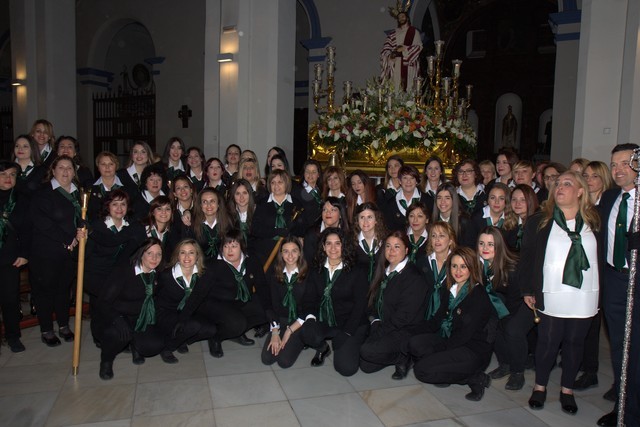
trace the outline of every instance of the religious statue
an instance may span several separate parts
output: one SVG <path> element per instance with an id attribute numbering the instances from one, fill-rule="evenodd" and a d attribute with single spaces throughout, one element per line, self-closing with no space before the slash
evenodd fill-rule
<path id="1" fill-rule="evenodd" d="M 502 147 L 515 147 L 516 143 L 517 131 L 517 120 L 512 112 L 512 107 L 510 104 L 508 107 L 508 111 L 502 121 Z"/>
<path id="2" fill-rule="evenodd" d="M 408 92 L 412 89 L 414 78 L 419 76 L 419 56 L 423 48 L 419 30 L 410 23 L 408 12 L 411 5 L 411 1 L 407 1 L 405 5 L 402 5 L 402 1 L 398 1 L 395 8 L 389 7 L 389 12 L 397 21 L 398 26 L 388 34 L 380 55 L 381 67 L 381 78 L 384 80 L 392 79 L 396 91 L 403 91 Z"/>

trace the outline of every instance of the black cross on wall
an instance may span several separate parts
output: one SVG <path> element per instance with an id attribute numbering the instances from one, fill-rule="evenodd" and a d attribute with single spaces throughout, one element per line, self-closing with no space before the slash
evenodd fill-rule
<path id="1" fill-rule="evenodd" d="M 178 112 L 178 116 L 182 121 L 182 127 L 184 128 L 188 128 L 188 122 L 190 117 L 192 117 L 192 110 L 188 108 L 188 105 L 182 105 L 180 110 Z"/>

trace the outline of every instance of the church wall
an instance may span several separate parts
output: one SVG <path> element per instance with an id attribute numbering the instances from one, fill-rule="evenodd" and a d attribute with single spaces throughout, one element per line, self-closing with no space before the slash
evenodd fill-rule
<path id="1" fill-rule="evenodd" d="M 204 130 L 204 88 L 205 0 L 178 2 L 167 0 L 140 0 L 133 2 L 125 0 L 115 0 L 107 2 L 92 0 L 77 3 L 77 68 L 87 67 L 114 73 L 114 82 L 118 81 L 120 69 L 104 70 L 106 54 L 104 46 L 109 44 L 111 35 L 128 22 L 140 22 L 150 32 L 155 48 L 155 56 L 165 58 L 162 62 L 153 66 L 156 89 L 156 149 L 161 153 L 168 138 L 178 136 L 184 139 L 187 146 L 195 145 L 203 148 Z M 99 86 L 80 85 L 78 104 L 83 119 L 79 122 L 79 137 L 90 142 L 92 134 L 92 114 L 91 93 L 107 90 Z M 193 113 L 187 128 L 182 128 L 182 122 L 178 117 L 178 112 L 185 103 Z M 139 63 L 144 63 L 145 58 L 139 58 Z M 118 90 L 116 82 L 111 89 Z"/>

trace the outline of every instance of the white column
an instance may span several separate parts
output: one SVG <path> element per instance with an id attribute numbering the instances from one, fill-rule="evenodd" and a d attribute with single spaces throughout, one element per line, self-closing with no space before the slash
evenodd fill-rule
<path id="1" fill-rule="evenodd" d="M 14 100 L 14 127 L 16 133 L 27 132 L 34 121 L 40 118 L 47 119 L 53 123 L 56 135 L 77 135 L 76 102 L 75 17 L 76 2 L 72 0 L 61 0 L 54 2 L 43 0 L 10 0 L 12 54 L 13 78 L 23 79 L 27 83 L 17 91 Z"/>
<path id="2" fill-rule="evenodd" d="M 623 0 L 603 2 L 595 0 L 584 0 L 582 4 L 582 20 L 580 42 L 580 51 L 578 63 L 575 124 L 572 145 L 573 157 L 584 157 L 588 159 L 608 161 L 611 148 L 618 142 L 622 84 L 623 58 L 625 47 L 625 36 L 627 17 L 627 0 Z M 567 158 L 557 159 L 566 162 Z M 554 105 L 554 114 L 558 110 Z"/>
<path id="3" fill-rule="evenodd" d="M 633 143 L 640 144 L 640 48 L 639 41 L 640 19 L 640 2 L 633 1 L 628 3 L 622 75 L 622 86 L 620 104 L 620 117 L 619 124 L 618 143 Z"/>
<path id="4" fill-rule="evenodd" d="M 256 152 L 261 163 L 266 159 L 267 150 L 276 144 L 285 150 L 290 159 L 293 155 L 293 120 L 295 85 L 295 0 L 241 0 L 237 1 L 222 1 L 221 27 L 234 27 L 222 32 L 220 39 L 220 53 L 234 53 L 234 61 L 220 64 L 220 140 L 221 152 L 229 143 L 236 143 L 244 149 L 248 148 Z"/>
<path id="5" fill-rule="evenodd" d="M 220 13 L 221 7 L 221 0 L 206 0 L 205 11 L 205 29 L 204 34 L 205 38 L 204 67 L 204 141 L 203 148 L 206 158 L 213 157 L 223 157 L 226 146 L 221 146 L 221 142 L 219 137 L 220 123 L 220 93 L 219 89 L 220 77 L 220 67 L 217 61 L 217 55 L 219 51 L 221 30 L 221 17 Z"/>

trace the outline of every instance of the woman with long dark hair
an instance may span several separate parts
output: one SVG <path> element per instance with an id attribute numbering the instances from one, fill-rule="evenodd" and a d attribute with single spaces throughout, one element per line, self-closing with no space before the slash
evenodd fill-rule
<path id="1" fill-rule="evenodd" d="M 167 141 L 162 157 L 162 161 L 166 167 L 166 176 L 169 181 L 173 181 L 177 176 L 186 174 L 186 167 L 183 161 L 185 155 L 186 149 L 185 143 L 181 138 L 174 136 Z"/>
<path id="2" fill-rule="evenodd" d="M 168 258 L 173 251 L 175 244 L 181 239 L 181 230 L 172 225 L 172 218 L 173 212 L 170 199 L 166 196 L 159 196 L 151 202 L 147 216 L 141 221 L 145 229 L 145 233 L 147 237 L 155 237 L 161 242 L 165 256 Z"/>
<path id="3" fill-rule="evenodd" d="M 348 218 L 353 219 L 356 207 L 366 202 L 376 203 L 376 193 L 374 181 L 362 170 L 354 170 L 348 177 L 348 183 L 346 197 L 346 202 Z"/>
<path id="4" fill-rule="evenodd" d="M 488 295 L 483 288 L 482 279 L 477 256 L 474 250 L 464 247 L 458 247 L 452 251 L 447 260 L 447 272 L 446 285 L 442 289 L 438 310 L 429 321 L 428 326 L 430 332 L 413 336 L 409 342 L 409 351 L 416 361 L 414 367 L 414 372 L 417 379 L 423 382 L 435 384 L 468 384 L 472 391 L 465 396 L 468 400 L 477 401 L 481 400 L 484 394 L 484 389 L 489 386 L 490 377 L 483 372 L 490 360 L 492 351 L 492 337 L 495 333 L 496 315 Z"/>
<path id="5" fill-rule="evenodd" d="M 426 254 L 425 248 L 428 240 L 428 229 L 427 229 L 430 217 L 430 212 L 427 206 L 420 202 L 415 202 L 410 205 L 407 210 L 407 221 L 408 225 L 406 233 L 409 239 L 409 254 L 408 254 L 410 261 L 416 263 L 419 258 L 425 256 Z"/>
<path id="6" fill-rule="evenodd" d="M 511 211 L 505 217 L 503 228 L 505 234 L 505 238 L 510 249 L 514 251 L 519 252 L 521 248 L 524 231 L 524 226 L 528 218 L 538 211 L 539 206 L 536 194 L 530 186 L 525 184 L 519 184 L 512 190 L 511 197 Z"/>
<path id="7" fill-rule="evenodd" d="M 351 376 L 357 372 L 359 365 L 359 353 L 360 347 L 365 338 L 367 329 L 366 314 L 368 283 L 365 270 L 356 264 L 351 241 L 340 228 L 328 228 L 323 231 L 319 243 L 314 268 L 308 273 L 308 291 L 305 297 L 304 322 L 302 333 L 303 342 L 316 350 L 316 354 L 311 362 L 311 366 L 321 366 L 332 350 L 326 340 L 331 339 L 334 353 L 333 361 L 336 371 L 345 376 Z"/>
<path id="8" fill-rule="evenodd" d="M 322 190 L 322 168 L 319 162 L 313 159 L 307 159 L 302 167 L 302 181 L 301 185 L 293 186 L 291 195 L 295 203 L 304 208 L 301 218 L 303 228 L 307 228 L 314 224 L 321 215 L 322 205 L 323 207 Z"/>
<path id="9" fill-rule="evenodd" d="M 116 356 L 129 345 L 133 363 L 139 365 L 145 362 L 144 357 L 158 354 L 164 347 L 164 340 L 159 336 L 152 326 L 156 324 L 156 306 L 153 296 L 156 286 L 157 271 L 161 269 L 163 255 L 160 241 L 153 237 L 145 240 L 132 257 L 131 263 L 123 262 L 108 276 L 100 293 L 101 326 L 98 330 L 98 336 L 101 346 L 101 359 L 99 373 L 100 379 L 107 380 L 113 378 L 113 362 Z"/>
<path id="10" fill-rule="evenodd" d="M 395 371 L 391 378 L 399 380 L 406 377 L 411 363 L 410 354 L 403 353 L 401 349 L 406 349 L 413 330 L 423 321 L 427 300 L 427 289 L 420 271 L 409 259 L 409 239 L 403 231 L 395 231 L 386 237 L 384 244 L 384 262 L 379 263 L 369 293 L 368 299 L 370 330 L 368 337 L 360 348 L 360 369 L 366 373 L 375 372 L 387 366 L 395 365 Z"/>
<path id="11" fill-rule="evenodd" d="M 29 196 L 41 187 L 43 179 L 47 172 L 47 168 L 41 164 L 40 153 L 36 141 L 29 135 L 24 134 L 18 136 L 15 140 L 13 154 L 12 152 L 11 160 L 19 164 L 20 168 L 17 179 L 16 188 L 19 192 Z"/>
<path id="12" fill-rule="evenodd" d="M 220 243 L 221 239 L 231 227 L 231 222 L 229 218 L 225 203 L 224 197 L 217 191 L 213 188 L 207 187 L 197 195 L 194 210 L 194 215 L 192 223 L 193 234 L 196 240 L 200 245 L 205 259 L 217 259 L 219 252 Z"/>
<path id="13" fill-rule="evenodd" d="M 377 205 L 383 205 L 389 197 L 390 198 L 395 197 L 397 192 L 400 190 L 400 181 L 398 177 L 398 172 L 403 165 L 404 167 L 404 161 L 399 155 L 392 155 L 387 160 L 385 166 L 385 177 L 382 183 L 376 186 Z"/>
<path id="14" fill-rule="evenodd" d="M 201 149 L 197 147 L 189 147 L 186 152 L 186 161 L 188 169 L 187 174 L 189 178 L 192 182 L 195 188 L 196 192 L 199 192 L 205 185 L 207 178 L 205 163 L 205 156 Z"/>
<path id="15" fill-rule="evenodd" d="M 471 247 L 475 247 L 475 239 L 468 214 L 463 209 L 459 198 L 456 192 L 455 186 L 448 182 L 441 185 L 436 192 L 436 200 L 434 205 L 434 209 L 432 213 L 432 222 L 442 221 L 450 224 L 455 232 L 457 239 L 456 243 L 464 246 Z"/>
<path id="16" fill-rule="evenodd" d="M 117 171 L 117 175 L 122 183 L 129 196 L 132 204 L 140 191 L 141 185 L 141 180 L 144 169 L 152 164 L 153 156 L 153 152 L 148 144 L 143 141 L 136 141 L 131 147 L 129 153 L 129 160 L 126 168 L 120 169 Z"/>
<path id="17" fill-rule="evenodd" d="M 302 255 L 302 242 L 298 237 L 288 236 L 282 243 L 276 259 L 274 268 L 267 273 L 267 281 L 270 287 L 271 303 L 266 312 L 270 325 L 271 334 L 265 341 L 262 353 L 262 363 L 269 365 L 277 362 L 280 367 L 287 368 L 293 365 L 304 347 L 299 331 L 305 321 L 302 315 L 302 306 L 307 284 L 306 278 L 308 273 L 307 263 Z"/>
<path id="18" fill-rule="evenodd" d="M 187 175 L 178 175 L 171 183 L 170 195 L 171 193 L 173 195 L 174 203 L 173 222 L 176 227 L 189 226 L 191 225 L 194 214 L 194 199 L 197 192 L 195 186 L 191 180 Z"/>
<path id="19" fill-rule="evenodd" d="M 237 179 L 230 188 L 228 194 L 228 213 L 234 227 L 240 230 L 246 243 L 249 237 L 249 233 L 256 205 L 253 195 L 253 191 L 249 182 L 243 179 Z"/>
<path id="20" fill-rule="evenodd" d="M 384 222 L 382 213 L 374 203 L 364 203 L 356 208 L 354 219 L 353 235 L 355 239 L 355 252 L 356 262 L 366 268 L 368 281 L 372 281 L 378 257 L 377 255 L 382 245 L 382 242 L 387 233 Z"/>
<path id="21" fill-rule="evenodd" d="M 241 153 L 241 148 L 236 144 L 231 144 L 226 147 L 224 159 L 225 163 L 224 168 L 223 180 L 227 186 L 230 186 L 237 176 L 239 171 L 239 165 Z"/>
<path id="22" fill-rule="evenodd" d="M 225 171 L 224 165 L 220 159 L 214 157 L 209 159 L 208 159 L 204 167 L 205 174 L 203 188 L 212 188 L 218 191 L 220 194 L 225 195 L 227 190 L 227 186 L 224 181 L 224 177 Z"/>

